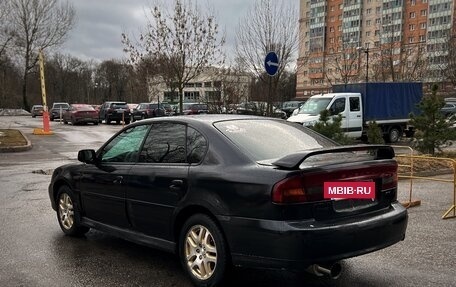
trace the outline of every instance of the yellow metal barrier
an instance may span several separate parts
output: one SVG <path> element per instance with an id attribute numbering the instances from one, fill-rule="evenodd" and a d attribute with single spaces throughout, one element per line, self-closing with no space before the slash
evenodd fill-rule
<path id="1" fill-rule="evenodd" d="M 418 201 L 412 201 L 413 179 L 419 179 L 435 181 L 453 183 L 453 205 L 446 211 L 442 217 L 442 219 L 455 218 L 456 216 L 456 160 L 449 158 L 440 158 L 434 157 L 413 155 L 413 149 L 410 148 L 411 151 L 409 155 L 403 154 L 397 154 L 396 157 L 399 158 L 405 158 L 410 160 L 410 164 L 406 165 L 398 165 L 400 166 L 410 168 L 410 175 L 397 174 L 399 178 L 410 179 L 409 203 L 402 203 L 406 207 L 410 207 L 418 205 L 422 202 Z M 447 162 L 451 167 L 453 171 L 453 180 L 435 178 L 433 177 L 419 176 L 415 176 L 413 168 L 417 161 L 436 162 Z M 393 148 L 407 148 L 405 147 L 399 147 L 393 146 Z"/>
<path id="2" fill-rule="evenodd" d="M 413 184 L 413 178 L 414 166 L 413 155 L 414 151 L 411 147 L 407 146 L 391 146 L 395 149 L 396 157 L 400 157 L 401 155 L 398 151 L 398 150 L 402 150 L 406 151 L 401 154 L 406 157 L 410 159 L 410 164 L 398 164 L 399 168 L 403 167 L 409 170 L 409 175 L 404 175 L 398 172 L 398 178 L 410 179 L 409 190 L 409 198 L 408 202 L 401 202 L 402 205 L 407 208 L 413 207 L 421 205 L 421 200 L 412 200 Z"/>

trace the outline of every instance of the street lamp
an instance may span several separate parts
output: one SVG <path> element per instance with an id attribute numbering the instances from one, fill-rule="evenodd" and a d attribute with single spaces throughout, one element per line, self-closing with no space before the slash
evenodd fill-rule
<path id="1" fill-rule="evenodd" d="M 366 43 L 366 47 L 357 47 L 357 50 L 360 51 L 364 52 L 366 55 L 366 75 L 365 82 L 368 83 L 369 79 L 368 72 L 369 74 L 369 47 L 368 43 Z"/>

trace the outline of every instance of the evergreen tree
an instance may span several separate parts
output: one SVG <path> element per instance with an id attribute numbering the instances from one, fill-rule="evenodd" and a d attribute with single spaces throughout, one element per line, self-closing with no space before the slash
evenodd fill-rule
<path id="1" fill-rule="evenodd" d="M 384 140 L 382 131 L 378 125 L 375 121 L 371 121 L 370 123 L 369 121 L 367 133 L 368 143 L 373 144 L 384 144 L 385 142 Z"/>
<path id="2" fill-rule="evenodd" d="M 434 84 L 432 88 L 432 95 L 424 96 L 418 106 L 421 112 L 419 115 L 410 114 L 411 119 L 410 124 L 414 126 L 418 131 L 415 136 L 417 140 L 417 149 L 422 153 L 434 155 L 436 150 L 441 151 L 441 147 L 449 142 L 453 137 L 454 132 L 451 127 L 454 125 L 455 121 L 453 117 L 446 118 L 439 110 L 444 106 L 444 101 L 440 98 L 437 95 L 438 86 Z"/>
<path id="3" fill-rule="evenodd" d="M 351 144 L 354 142 L 344 134 L 341 127 L 342 117 L 340 114 L 336 116 L 331 116 L 330 111 L 325 109 L 320 113 L 320 117 L 318 122 L 312 128 L 317 132 L 341 144 Z"/>

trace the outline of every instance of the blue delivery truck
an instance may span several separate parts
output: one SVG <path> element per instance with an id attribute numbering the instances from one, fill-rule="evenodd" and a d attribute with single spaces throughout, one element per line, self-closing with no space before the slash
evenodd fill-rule
<path id="1" fill-rule="evenodd" d="M 381 129 L 386 140 L 392 143 L 397 142 L 402 135 L 412 136 L 414 132 L 413 127 L 409 125 L 409 116 L 412 112 L 418 115 L 419 111 L 416 105 L 421 101 L 423 94 L 422 83 L 412 82 L 400 83 L 366 83 L 334 85 L 332 93 L 315 95 L 309 98 L 303 106 L 288 119 L 288 121 L 301 123 L 306 126 L 311 126 L 316 123 L 319 119 L 320 112 L 324 109 L 330 110 L 331 115 L 342 114 L 342 128 L 348 136 L 358 138 L 366 135 L 367 129 L 369 122 L 375 121 Z"/>

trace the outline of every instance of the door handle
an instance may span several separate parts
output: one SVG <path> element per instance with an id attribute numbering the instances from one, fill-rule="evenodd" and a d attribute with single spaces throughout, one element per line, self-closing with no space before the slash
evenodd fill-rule
<path id="1" fill-rule="evenodd" d="M 355 117 L 360 118 L 361 118 L 361 115 L 358 115 Z"/>
<path id="2" fill-rule="evenodd" d="M 169 186 L 170 190 L 173 191 L 177 191 L 175 192 L 181 191 L 184 185 L 184 184 L 183 180 L 172 180 L 170 185 Z"/>
<path id="3" fill-rule="evenodd" d="M 123 180 L 123 176 L 117 176 L 113 182 L 115 184 L 122 184 Z"/>

